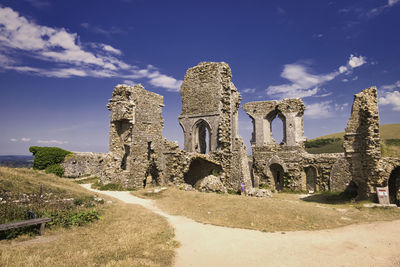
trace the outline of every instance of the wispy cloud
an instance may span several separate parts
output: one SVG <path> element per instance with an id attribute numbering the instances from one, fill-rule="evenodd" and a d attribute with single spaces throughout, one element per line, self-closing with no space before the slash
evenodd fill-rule
<path id="1" fill-rule="evenodd" d="M 256 89 L 254 88 L 246 88 L 242 90 L 241 91 L 241 92 L 247 94 L 251 94 L 256 92 Z"/>
<path id="2" fill-rule="evenodd" d="M 82 27 L 92 32 L 104 35 L 108 37 L 112 36 L 111 35 L 124 33 L 125 32 L 121 29 L 116 27 L 104 28 L 98 26 L 92 25 L 86 22 L 80 24 Z"/>
<path id="3" fill-rule="evenodd" d="M 129 77 L 137 77 L 141 79 L 147 79 L 151 85 L 165 88 L 169 91 L 178 91 L 182 81 L 161 73 L 158 69 L 151 65 L 144 69 L 129 64 L 120 59 L 122 52 L 118 49 L 107 44 L 99 43 L 81 43 L 77 33 L 71 33 L 63 28 L 55 28 L 38 25 L 24 17 L 19 15 L 19 13 L 10 8 L 0 6 L 0 68 L 49 77 L 67 78 L 72 77 L 97 77 L 101 78 L 110 77 L 119 77 L 129 79 L 135 79 Z M 10 54 L 23 55 L 40 60 L 45 61 L 52 67 L 46 68 L 40 68 L 33 66 L 18 64 Z"/>
<path id="4" fill-rule="evenodd" d="M 38 144 L 53 145 L 60 145 L 69 143 L 67 141 L 51 140 L 38 140 L 37 142 Z"/>
<path id="5" fill-rule="evenodd" d="M 379 15 L 388 10 L 399 3 L 400 3 L 400 0 L 387 0 L 385 4 L 382 4 L 371 9 L 372 8 L 366 8 L 359 4 L 348 6 L 339 10 L 339 13 L 346 14 L 350 16 L 352 16 L 350 21 L 346 22 L 346 28 L 349 28 L 360 23 L 361 22 L 357 20 L 368 20 L 378 16 Z M 365 3 L 362 1 L 358 3 Z"/>
<path id="6" fill-rule="evenodd" d="M 18 141 L 23 142 L 27 142 L 31 141 L 31 138 L 25 137 L 23 137 L 19 139 L 15 138 L 11 138 L 10 141 L 13 142 L 20 142 Z"/>
<path id="7" fill-rule="evenodd" d="M 386 92 L 380 97 L 379 98 L 379 104 L 382 105 L 387 105 L 392 106 L 392 110 L 396 111 L 400 111 L 400 92 L 398 91 L 394 91 L 392 92 Z"/>
<path id="8" fill-rule="evenodd" d="M 319 119 L 332 117 L 334 115 L 332 105 L 331 107 L 332 102 L 330 101 L 322 101 L 322 102 L 306 105 L 305 116 L 306 117 L 312 119 Z"/>
<path id="9" fill-rule="evenodd" d="M 134 81 L 130 80 L 124 80 L 123 83 L 124 84 L 131 86 L 137 85 L 136 84 Z"/>
<path id="10" fill-rule="evenodd" d="M 394 84 L 384 85 L 381 86 L 381 89 L 384 90 L 388 91 L 389 89 L 389 91 L 393 90 L 397 88 L 400 88 L 400 81 L 395 82 Z"/>
<path id="11" fill-rule="evenodd" d="M 379 88 L 382 90 L 378 91 L 378 92 L 380 96 L 379 99 L 379 104 L 382 105 L 392 106 L 392 110 L 396 111 L 400 111 L 400 92 L 395 90 L 400 88 L 400 81 L 398 81 L 392 84 L 384 85 L 383 85 Z"/>
<path id="12" fill-rule="evenodd" d="M 400 0 L 388 0 L 387 3 L 387 4 L 379 6 L 370 10 L 366 15 L 369 17 L 374 17 L 379 15 L 384 11 L 392 7 L 400 2 Z"/>
<path id="13" fill-rule="evenodd" d="M 366 58 L 362 56 L 358 56 L 350 55 L 349 59 L 346 65 L 341 66 L 336 70 L 326 74 L 312 74 L 310 69 L 305 65 L 296 63 L 294 64 L 286 64 L 282 73 L 281 72 L 281 77 L 290 81 L 292 83 L 270 86 L 266 89 L 266 93 L 272 96 L 284 98 L 289 97 L 307 97 L 316 95 L 320 90 L 320 86 L 332 80 L 342 73 L 350 73 L 353 69 L 361 66 L 366 63 Z"/>

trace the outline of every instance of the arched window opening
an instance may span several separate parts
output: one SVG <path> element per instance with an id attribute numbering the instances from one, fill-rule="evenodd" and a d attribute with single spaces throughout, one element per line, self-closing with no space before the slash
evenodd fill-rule
<path id="1" fill-rule="evenodd" d="M 398 206 L 400 206 L 400 166 L 399 166 L 393 170 L 389 178 L 388 184 L 389 190 L 389 196 L 390 202 L 391 204 L 395 204 Z"/>
<path id="2" fill-rule="evenodd" d="M 285 143 L 285 139 L 284 124 L 284 118 L 278 115 L 277 115 L 272 119 L 271 124 L 271 135 L 276 144 L 282 145 Z"/>
<path id="3" fill-rule="evenodd" d="M 308 193 L 313 193 L 316 191 L 316 187 L 317 171 L 315 167 L 314 166 L 304 167 L 304 171 L 306 175 L 306 189 Z"/>
<path id="4" fill-rule="evenodd" d="M 207 154 L 211 151 L 210 144 L 211 133 L 210 128 L 207 122 L 203 120 L 202 120 L 196 124 L 195 133 L 195 151 L 202 154 Z"/>
<path id="5" fill-rule="evenodd" d="M 275 189 L 278 191 L 280 191 L 283 189 L 284 185 L 284 170 L 282 166 L 276 163 L 274 163 L 270 165 L 270 170 L 272 174 L 275 185 Z"/>

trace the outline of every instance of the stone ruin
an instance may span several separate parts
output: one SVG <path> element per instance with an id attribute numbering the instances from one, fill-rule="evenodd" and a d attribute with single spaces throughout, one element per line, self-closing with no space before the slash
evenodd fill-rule
<path id="1" fill-rule="evenodd" d="M 400 159 L 381 156 L 380 148 L 379 121 L 377 98 L 377 89 L 373 87 L 366 89 L 355 96 L 352 113 L 345 132 L 344 153 L 309 154 L 305 150 L 304 144 L 303 117 L 305 106 L 300 98 L 284 99 L 280 101 L 262 101 L 245 103 L 242 107 L 252 120 L 253 130 L 251 141 L 252 151 L 251 160 L 247 155 L 246 148 L 238 132 L 238 110 L 240 106 L 241 96 L 231 80 L 231 70 L 227 63 L 203 62 L 188 70 L 181 87 L 182 111 L 178 119 L 184 134 L 184 150 L 180 149 L 178 143 L 169 141 L 162 136 L 163 122 L 162 115 L 163 97 L 144 89 L 142 85 L 129 86 L 125 85 L 117 85 L 107 106 L 110 111 L 109 153 L 88 153 L 76 152 L 63 163 L 66 176 L 78 177 L 89 174 L 99 177 L 102 183 L 117 183 L 126 188 L 141 188 L 150 185 L 163 185 L 174 184 L 189 189 L 218 192 L 237 191 L 243 181 L 249 194 L 259 196 L 268 195 L 265 190 L 259 188 L 302 190 L 310 192 L 354 190 L 360 199 L 375 198 L 377 186 L 389 186 L 391 202 L 399 205 L 400 197 Z M 283 140 L 278 145 L 273 138 L 271 126 L 276 117 L 283 122 Z"/>

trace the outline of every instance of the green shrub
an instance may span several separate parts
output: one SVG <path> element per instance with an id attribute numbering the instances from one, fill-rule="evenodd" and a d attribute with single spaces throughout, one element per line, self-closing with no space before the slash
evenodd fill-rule
<path id="1" fill-rule="evenodd" d="M 82 211 L 64 210 L 52 212 L 45 212 L 43 215 L 52 219 L 53 220 L 45 225 L 51 226 L 60 226 L 64 227 L 77 226 L 81 226 L 88 223 L 93 222 L 100 219 L 100 213 L 95 209 L 86 211 Z"/>
<path id="2" fill-rule="evenodd" d="M 57 164 L 52 164 L 54 165 L 50 165 L 46 167 L 45 172 L 47 173 L 51 173 L 56 175 L 60 177 L 64 174 L 64 169 L 61 165 Z"/>
<path id="3" fill-rule="evenodd" d="M 62 149 L 57 147 L 44 147 L 32 146 L 28 149 L 33 155 L 34 157 L 33 168 L 34 169 L 42 170 L 47 168 L 48 166 L 61 163 L 67 155 L 71 154 L 71 152 Z"/>

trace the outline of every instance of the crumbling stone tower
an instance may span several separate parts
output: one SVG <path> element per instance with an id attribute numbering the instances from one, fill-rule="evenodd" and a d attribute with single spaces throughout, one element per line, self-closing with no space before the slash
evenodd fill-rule
<path id="1" fill-rule="evenodd" d="M 245 180 L 247 184 L 251 186 L 250 174 L 249 172 L 246 151 L 245 147 L 241 138 L 238 134 L 238 110 L 241 98 L 239 93 L 234 85 L 231 81 L 231 70 L 228 64 L 223 62 L 219 63 L 211 62 L 203 62 L 198 65 L 188 70 L 183 81 L 180 92 L 182 99 L 182 112 L 178 119 L 183 130 L 184 134 L 184 150 L 188 152 L 193 152 L 201 154 L 208 154 L 210 158 L 221 163 L 222 168 L 226 175 L 223 182 L 228 187 L 236 189 L 239 185 L 241 179 Z"/>
<path id="2" fill-rule="evenodd" d="M 375 187 L 379 185 L 379 161 L 381 157 L 379 127 L 379 117 L 377 91 L 377 87 L 370 87 L 355 95 L 352 110 L 351 116 L 345 129 L 344 144 L 345 155 L 349 163 L 353 182 L 358 186 L 358 198 L 363 199 L 372 196 L 375 192 Z"/>
<path id="3" fill-rule="evenodd" d="M 110 180 L 104 182 L 117 181 L 127 187 L 142 187 L 147 176 L 151 175 L 153 183 L 160 184 L 162 177 L 162 167 L 164 138 L 162 137 L 163 121 L 162 117 L 163 97 L 157 94 L 145 90 L 143 86 L 139 84 L 133 87 L 125 85 L 119 85 L 115 87 L 112 98 L 107 106 L 111 112 L 110 117 L 109 144 L 109 156 L 108 165 L 105 171 L 104 179 Z"/>

